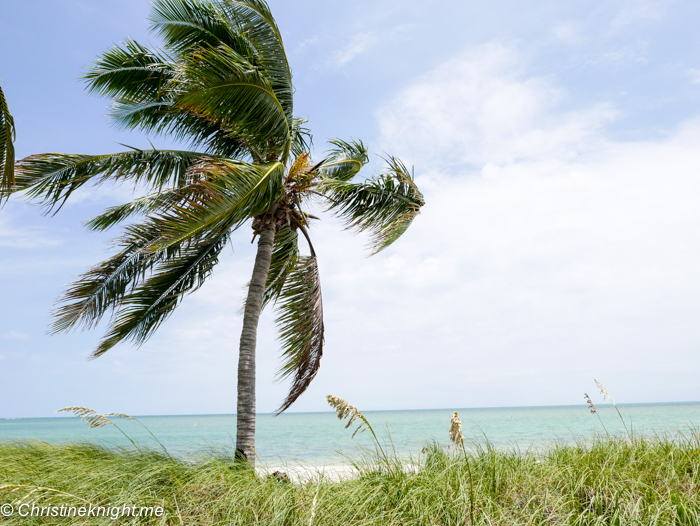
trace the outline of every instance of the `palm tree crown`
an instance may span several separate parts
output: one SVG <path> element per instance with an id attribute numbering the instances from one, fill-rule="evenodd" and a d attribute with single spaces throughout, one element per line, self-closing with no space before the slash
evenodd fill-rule
<path id="1" fill-rule="evenodd" d="M 109 155 L 45 154 L 31 156 L 18 162 L 14 180 L 4 175 L 4 195 L 21 190 L 51 211 L 57 211 L 75 190 L 90 182 L 125 181 L 150 189 L 147 195 L 110 209 L 86 222 L 88 229 L 104 230 L 129 220 L 116 242 L 117 253 L 81 276 L 59 300 L 52 326 L 54 333 L 95 326 L 107 313 L 111 318 L 107 332 L 91 356 L 96 358 L 124 340 L 143 344 L 186 296 L 201 286 L 210 275 L 233 231 L 251 221 L 259 245 L 246 303 L 240 349 L 238 385 L 238 450 L 253 462 L 255 403 L 255 338 L 260 311 L 267 303 L 275 303 L 283 353 L 279 376 L 292 378 L 291 390 L 278 411 L 284 411 L 303 393 L 318 371 L 323 348 L 323 313 L 316 255 L 309 235 L 309 205 L 316 201 L 356 231 L 369 231 L 373 254 L 382 250 L 404 233 L 425 202 L 411 175 L 400 160 L 388 156 L 384 173 L 355 183 L 353 179 L 367 162 L 367 152 L 361 141 L 332 141 L 332 148 L 320 163 L 310 160 L 311 137 L 302 120 L 294 117 L 292 77 L 280 33 L 266 3 L 261 0 L 155 0 L 150 18 L 151 29 L 163 40 L 163 50 L 151 50 L 132 40 L 107 50 L 84 75 L 91 92 L 114 99 L 110 115 L 118 126 L 157 135 L 166 135 L 188 144 L 188 150 L 133 149 Z M 299 232 L 308 241 L 310 256 L 299 253 Z"/>

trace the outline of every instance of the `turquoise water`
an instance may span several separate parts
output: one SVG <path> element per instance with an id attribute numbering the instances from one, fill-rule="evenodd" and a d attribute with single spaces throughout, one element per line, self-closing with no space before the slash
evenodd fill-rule
<path id="1" fill-rule="evenodd" d="M 487 438 L 494 446 L 517 448 L 523 451 L 544 446 L 558 440 L 570 442 L 604 432 L 596 415 L 590 414 L 586 406 L 573 406 L 466 409 L 458 409 L 464 426 L 465 439 L 484 444 Z M 262 414 L 258 415 L 256 452 L 264 462 L 341 464 L 343 455 L 355 456 L 360 447 L 372 445 L 368 431 L 351 439 L 352 431 L 346 429 L 333 413 L 287 413 L 277 416 Z M 163 444 L 171 454 L 183 457 L 204 455 L 214 450 L 233 450 L 235 439 L 235 415 L 193 415 L 189 416 L 144 416 L 138 418 Z M 391 439 L 399 454 L 419 453 L 428 441 L 435 440 L 446 446 L 452 410 L 389 411 L 370 411 L 364 413 L 381 439 L 388 445 Z M 57 443 L 88 441 L 110 446 L 131 446 L 113 425 L 90 430 L 79 418 L 0 419 L 0 440 L 31 439 Z M 687 432 L 691 426 L 700 426 L 700 403 L 674 403 L 670 404 L 634 404 L 618 406 L 626 422 L 636 433 L 655 434 Z M 133 421 L 115 420 L 125 432 L 142 447 L 159 448 L 152 437 Z M 598 410 L 607 432 L 624 435 L 625 429 L 612 405 L 600 405 Z"/>

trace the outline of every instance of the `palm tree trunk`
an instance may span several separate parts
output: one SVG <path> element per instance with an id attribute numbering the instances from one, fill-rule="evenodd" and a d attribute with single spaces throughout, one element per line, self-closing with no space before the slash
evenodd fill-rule
<path id="1" fill-rule="evenodd" d="M 255 392 L 256 370 L 256 341 L 258 322 L 262 307 L 265 286 L 270 267 L 274 240 L 276 229 L 273 213 L 273 218 L 264 219 L 259 231 L 259 239 L 254 268 L 245 305 L 242 333 L 240 341 L 238 371 L 237 398 L 237 428 L 236 457 L 245 457 L 253 467 L 255 463 L 255 452 L 256 397 Z"/>

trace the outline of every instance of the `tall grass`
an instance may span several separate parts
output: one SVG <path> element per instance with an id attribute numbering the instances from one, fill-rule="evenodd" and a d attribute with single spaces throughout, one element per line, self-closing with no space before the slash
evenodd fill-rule
<path id="1" fill-rule="evenodd" d="M 38 442 L 0 442 L 0 504 L 24 499 L 42 504 L 134 506 L 164 506 L 165 514 L 163 518 L 119 519 L 119 524 L 230 525 L 469 525 L 471 507 L 469 466 L 472 472 L 474 523 L 486 525 L 532 524 L 537 525 L 700 525 L 700 436 L 694 429 L 684 435 L 646 438 L 601 436 L 572 445 L 557 442 L 545 450 L 522 453 L 497 449 L 488 444 L 467 444 L 464 450 L 447 452 L 436 444 L 428 445 L 426 452 L 413 460 L 415 470 L 402 469 L 399 459 L 379 453 L 355 460 L 356 475 L 337 482 L 318 476 L 296 483 L 254 472 L 225 455 L 186 463 L 156 451 L 110 450 L 90 444 L 54 445 Z M 23 518 L 15 516 L 0 521 L 3 525 L 76 524 L 116 524 L 109 518 Z M 387 458 L 394 468 L 386 469 Z"/>

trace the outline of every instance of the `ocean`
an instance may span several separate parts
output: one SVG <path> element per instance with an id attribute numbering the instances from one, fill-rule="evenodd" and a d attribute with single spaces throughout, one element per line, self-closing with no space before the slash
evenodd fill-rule
<path id="1" fill-rule="evenodd" d="M 598 410 L 600 417 L 590 413 L 586 405 L 573 406 L 458 409 L 464 428 L 465 441 L 473 446 L 489 443 L 498 448 L 508 448 L 523 451 L 545 448 L 556 441 L 569 443 L 605 433 L 620 435 L 627 432 L 613 406 L 600 404 Z M 310 413 L 258 414 L 255 450 L 262 461 L 271 464 L 337 465 L 344 463 L 344 458 L 356 456 L 363 448 L 373 446 L 369 431 L 351 438 L 355 425 L 349 429 L 331 412 Z M 179 416 L 141 416 L 137 417 L 171 454 L 183 458 L 195 458 L 219 452 L 233 452 L 235 440 L 235 415 L 183 415 Z M 429 410 L 368 411 L 364 414 L 384 445 L 395 448 L 399 455 L 417 455 L 431 440 L 447 447 L 449 425 L 453 409 Z M 134 447 L 114 426 L 91 429 L 77 417 L 56 417 L 52 418 L 0 419 L 0 440 L 38 440 L 54 443 L 91 442 L 110 447 Z M 689 435 L 696 426 L 700 426 L 700 403 L 665 403 L 661 404 L 627 404 L 618 406 L 628 428 L 635 434 L 654 435 L 683 433 Z M 120 428 L 142 448 L 161 448 L 151 435 L 135 421 L 114 419 Z"/>

